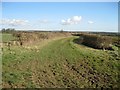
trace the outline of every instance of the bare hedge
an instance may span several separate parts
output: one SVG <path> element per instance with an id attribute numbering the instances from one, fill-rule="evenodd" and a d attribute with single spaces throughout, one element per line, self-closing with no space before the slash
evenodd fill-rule
<path id="1" fill-rule="evenodd" d="M 98 49 L 113 49 L 111 48 L 112 42 L 112 41 L 111 37 L 107 36 L 96 35 L 92 34 L 84 34 L 82 35 L 83 39 L 83 42 L 82 43 L 88 46 Z"/>
<path id="2" fill-rule="evenodd" d="M 23 32 L 25 31 L 21 32 L 23 31 L 18 32 L 20 31 L 13 33 L 13 36 L 16 37 L 16 41 L 18 41 L 22 44 L 20 45 L 25 44 L 30 44 L 34 43 L 39 42 L 42 40 L 49 39 L 56 37 L 63 36 L 68 36 L 69 34 L 68 33 L 54 32 Z"/>

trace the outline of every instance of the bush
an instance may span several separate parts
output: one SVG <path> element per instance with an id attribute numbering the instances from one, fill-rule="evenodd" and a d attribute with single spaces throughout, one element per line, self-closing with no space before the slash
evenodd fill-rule
<path id="1" fill-rule="evenodd" d="M 47 39 L 49 39 L 61 36 L 68 36 L 69 34 L 68 33 L 54 32 L 29 32 L 25 31 L 27 32 L 23 31 L 17 31 L 13 33 L 13 36 L 16 37 L 16 41 L 18 41 L 22 44 L 33 44 L 41 41 Z"/>
<path id="2" fill-rule="evenodd" d="M 111 49 L 112 45 L 112 39 L 108 36 L 103 36 L 91 34 L 84 34 L 83 36 L 82 34 L 83 40 L 83 42 L 82 43 L 88 46 L 98 49 Z"/>
<path id="3" fill-rule="evenodd" d="M 113 43 L 113 45 L 118 46 L 116 47 L 120 47 L 120 36 L 114 36 L 116 37 L 112 37 Z"/>

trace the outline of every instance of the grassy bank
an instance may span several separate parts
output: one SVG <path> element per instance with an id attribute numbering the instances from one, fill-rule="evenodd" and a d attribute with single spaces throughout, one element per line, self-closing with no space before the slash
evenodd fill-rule
<path id="1" fill-rule="evenodd" d="M 36 49 L 24 48 L 25 47 L 15 46 L 11 47 L 11 51 L 6 48 L 3 49 L 3 87 L 29 87 L 27 88 L 34 87 L 83 87 L 118 87 L 118 81 L 119 83 L 118 74 L 118 69 L 119 65 L 118 61 L 114 56 L 110 54 L 110 52 L 114 53 L 114 51 L 104 51 L 91 48 L 81 45 L 79 45 L 73 42 L 74 38 L 75 39 L 79 37 L 68 37 L 70 38 L 65 38 L 51 41 L 48 43 L 41 47 L 40 46 Z"/>

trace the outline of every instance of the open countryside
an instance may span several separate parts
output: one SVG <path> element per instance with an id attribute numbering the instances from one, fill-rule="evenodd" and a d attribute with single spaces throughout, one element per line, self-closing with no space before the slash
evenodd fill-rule
<path id="1" fill-rule="evenodd" d="M 73 35 L 73 33 L 65 32 L 15 32 L 18 36 L 12 36 L 12 34 L 9 34 L 3 33 L 3 57 L 2 55 L 3 61 L 3 87 L 12 88 L 18 88 L 20 87 L 25 88 L 25 87 L 29 88 L 33 88 L 38 87 L 38 88 L 45 87 L 67 87 L 72 87 L 70 88 L 76 87 L 85 88 L 92 87 L 90 88 L 103 87 L 116 88 L 118 87 L 119 79 L 118 75 L 119 69 L 118 70 L 119 65 L 118 61 L 120 60 L 118 53 L 118 47 L 114 45 L 118 45 L 115 41 L 111 49 L 112 50 L 95 49 L 91 47 L 89 47 L 83 44 L 80 44 L 81 43 L 81 39 L 85 33 L 81 36 L 77 36 L 80 34 Z M 114 40 L 118 40 L 116 36 L 108 36 L 114 38 Z M 18 37 L 19 35 L 21 39 L 19 42 L 19 37 Z M 20 42 L 22 42 L 22 45 L 20 45 Z M 77 42 L 80 42 L 79 45 Z M 26 36 L 30 36 L 29 38 Z M 15 44 L 15 40 L 17 40 L 16 42 Z M 91 35 L 93 34 L 88 34 Z M 103 37 L 105 36 L 100 36 Z"/>
<path id="2" fill-rule="evenodd" d="M 0 35 L 1 39 L 0 44 L 1 51 L 0 54 L 2 57 L 2 62 L 0 63 L 0 67 L 2 64 L 2 84 L 1 84 L 3 89 L 12 88 L 10 89 L 23 88 L 83 88 L 101 88 L 99 89 L 107 88 L 114 89 L 120 87 L 120 72 L 119 74 L 120 68 L 120 51 L 119 53 L 120 45 L 120 34 L 118 31 L 118 9 L 119 5 L 118 2 L 28 2 L 29 0 L 26 2 L 6 2 L 2 1 L 2 17 L 0 21 L 0 25 L 3 25 L 0 28 Z"/>

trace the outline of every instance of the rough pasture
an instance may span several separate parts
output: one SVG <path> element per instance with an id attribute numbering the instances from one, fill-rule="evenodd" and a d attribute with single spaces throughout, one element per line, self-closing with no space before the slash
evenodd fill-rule
<path id="1" fill-rule="evenodd" d="M 50 33 L 54 36 L 51 36 L 52 38 L 45 39 L 39 42 L 30 44 L 30 43 L 27 44 L 22 46 L 12 45 L 10 50 L 5 46 L 3 50 L 3 57 L 2 55 L 3 60 L 2 65 L 3 63 L 3 69 L 2 73 L 3 77 L 3 87 L 6 88 L 36 88 L 55 87 L 59 87 L 63 88 L 68 87 L 74 88 L 73 87 L 79 88 L 77 87 L 84 88 L 103 88 L 101 87 L 108 88 L 118 88 L 119 86 L 119 76 L 118 78 L 119 72 L 119 66 L 120 66 L 118 62 L 119 60 L 118 49 L 114 49 L 113 51 L 107 50 L 105 51 L 91 48 L 84 45 L 75 43 L 74 40 L 78 39 L 80 37 L 72 36 L 68 35 L 66 38 L 66 34 L 58 34 L 61 36 L 57 36 L 59 35 L 54 33 L 55 34 Z"/>

